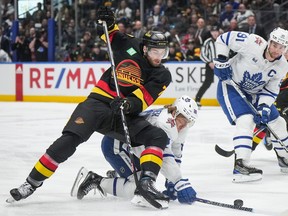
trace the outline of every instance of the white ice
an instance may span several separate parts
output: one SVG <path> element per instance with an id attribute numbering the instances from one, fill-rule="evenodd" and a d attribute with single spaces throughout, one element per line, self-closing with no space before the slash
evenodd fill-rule
<path id="1" fill-rule="evenodd" d="M 186 216 L 228 216 L 235 215 L 240 216 L 253 215 L 257 216 L 264 215 L 288 215 L 288 176 L 280 172 L 274 151 L 268 151 L 261 144 L 253 154 L 251 162 L 256 167 L 262 169 L 264 173 L 262 181 L 257 182 L 236 184 L 232 182 L 233 157 L 227 158 L 220 156 L 213 150 L 216 143 L 222 147 L 231 150 L 234 127 L 230 126 L 222 111 L 219 107 L 203 107 L 199 113 L 199 118 L 194 126 L 190 131 L 185 147 L 182 166 L 183 176 L 189 178 L 194 188 L 197 192 L 198 197 L 214 201 L 232 204 L 235 199 L 243 199 L 245 207 L 253 208 L 255 213 L 248 212 L 215 206 L 196 202 L 191 205 L 184 205 L 174 201 L 170 202 L 169 208 L 165 210 L 158 210 L 133 206 L 128 200 L 110 196 L 102 199 L 99 194 L 90 194 L 80 201 L 70 195 L 70 190 L 79 169 L 83 166 L 103 176 L 110 167 L 103 157 L 100 148 L 100 141 L 103 136 L 95 132 L 88 141 L 79 146 L 75 154 L 59 167 L 53 176 L 49 179 L 30 197 L 22 201 L 11 204 L 4 203 L 8 197 L 10 189 L 17 187 L 24 182 L 31 169 L 50 144 L 61 135 L 61 131 L 77 104 L 53 103 L 44 103 L 0 102 L 0 194 L 0 215 L 7 216 L 41 216 L 45 215 L 62 216 L 74 216 L 83 215 L 88 216 L 117 215 L 122 216 L 126 215 L 149 216 L 173 216 L 177 215 Z M 157 182 L 158 189 L 163 189 L 164 178 L 160 175 Z"/>

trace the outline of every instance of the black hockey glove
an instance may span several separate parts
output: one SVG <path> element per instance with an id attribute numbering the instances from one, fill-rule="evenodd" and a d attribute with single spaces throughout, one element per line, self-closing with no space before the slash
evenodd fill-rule
<path id="1" fill-rule="evenodd" d="M 108 7 L 107 7 L 102 6 L 98 9 L 96 17 L 97 23 L 97 33 L 103 34 L 103 27 L 101 21 L 106 21 L 108 30 L 109 31 L 113 29 L 115 24 L 115 16 L 112 10 Z M 102 33 L 101 31 L 102 29 Z"/>
<path id="2" fill-rule="evenodd" d="M 112 109 L 115 114 L 119 114 L 121 113 L 120 109 L 122 109 L 124 114 L 129 114 L 131 106 L 131 105 L 128 99 L 126 98 L 117 97 L 113 99 L 110 103 L 110 105 Z"/>

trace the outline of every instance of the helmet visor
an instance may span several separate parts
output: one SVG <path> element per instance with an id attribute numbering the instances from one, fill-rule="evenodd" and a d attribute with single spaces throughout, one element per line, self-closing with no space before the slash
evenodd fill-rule
<path id="1" fill-rule="evenodd" d="M 169 49 L 168 47 L 162 48 L 160 48 L 148 47 L 148 51 L 147 54 L 152 58 L 166 59 L 167 58 L 169 53 Z"/>

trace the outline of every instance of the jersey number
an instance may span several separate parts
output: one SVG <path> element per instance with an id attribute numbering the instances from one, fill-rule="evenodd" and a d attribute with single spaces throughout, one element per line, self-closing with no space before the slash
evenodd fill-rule
<path id="1" fill-rule="evenodd" d="M 237 35 L 236 41 L 238 41 L 245 42 L 243 41 L 247 38 L 247 34 L 246 34 L 239 32 Z"/>

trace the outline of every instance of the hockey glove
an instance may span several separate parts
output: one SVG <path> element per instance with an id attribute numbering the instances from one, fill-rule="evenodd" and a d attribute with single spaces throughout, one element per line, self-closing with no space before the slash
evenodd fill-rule
<path id="1" fill-rule="evenodd" d="M 192 204 L 196 199 L 196 193 L 194 189 L 192 187 L 188 179 L 181 179 L 176 183 L 174 187 L 176 192 L 177 192 L 178 200 L 180 203 L 187 204 Z"/>
<path id="2" fill-rule="evenodd" d="M 177 193 L 174 188 L 175 184 L 171 182 L 167 180 L 169 179 L 166 179 L 165 184 L 166 190 L 163 191 L 163 194 L 167 195 L 172 200 L 176 200 L 177 198 Z"/>
<path id="3" fill-rule="evenodd" d="M 260 104 L 259 106 L 258 104 L 257 111 L 260 113 L 254 116 L 254 121 L 257 125 L 261 123 L 263 124 L 267 124 L 269 122 L 269 118 L 271 110 L 269 106 L 266 104 Z"/>
<path id="4" fill-rule="evenodd" d="M 216 58 L 213 60 L 214 64 L 214 73 L 220 80 L 224 81 L 232 78 L 232 69 L 230 64 L 227 58 Z"/>
<path id="5" fill-rule="evenodd" d="M 115 16 L 112 10 L 108 7 L 106 7 L 102 6 L 98 9 L 96 18 L 98 25 L 99 23 L 99 28 L 97 28 L 97 32 L 98 34 L 98 30 L 103 32 L 102 26 L 102 22 L 100 21 L 106 21 L 108 30 L 109 31 L 113 29 L 115 24 Z"/>
<path id="6" fill-rule="evenodd" d="M 124 114 L 128 114 L 130 110 L 131 106 L 129 100 L 126 98 L 117 97 L 115 98 L 110 102 L 110 106 L 115 114 L 119 114 L 121 113 L 120 109 L 122 109 Z"/>

